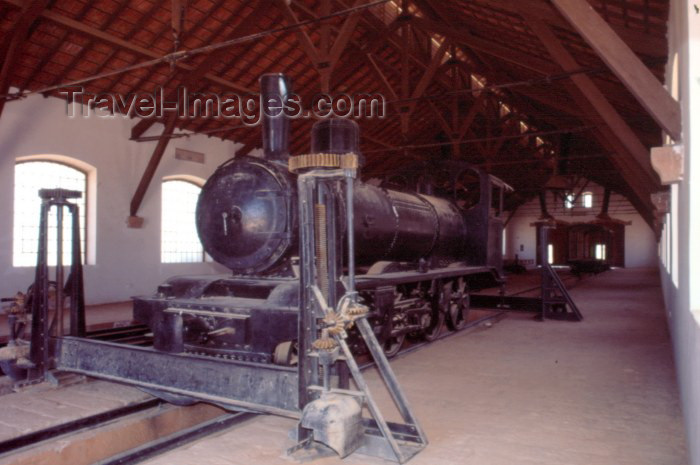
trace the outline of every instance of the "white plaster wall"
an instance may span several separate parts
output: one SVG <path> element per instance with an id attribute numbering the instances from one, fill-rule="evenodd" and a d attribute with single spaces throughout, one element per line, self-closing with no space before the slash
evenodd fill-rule
<path id="1" fill-rule="evenodd" d="M 532 260 L 533 266 L 536 262 L 536 227 L 530 225 L 538 218 L 533 216 L 516 214 L 511 220 L 506 227 L 506 250 L 505 259 L 514 259 L 517 253 L 519 260 L 525 261 Z"/>
<path id="2" fill-rule="evenodd" d="M 625 267 L 631 268 L 636 267 L 654 267 L 658 262 L 658 244 L 653 231 L 639 215 L 619 215 L 619 219 L 632 222 L 625 229 Z"/>
<path id="3" fill-rule="evenodd" d="M 121 117 L 101 118 L 96 116 L 71 118 L 66 116 L 65 102 L 59 99 L 31 96 L 25 100 L 7 103 L 0 119 L 0 240 L 0 296 L 8 296 L 26 288 L 33 280 L 33 267 L 12 267 L 13 195 L 14 164 L 16 157 L 43 154 L 58 154 L 76 158 L 96 167 L 97 184 L 96 189 L 96 206 L 95 263 L 84 266 L 87 303 L 92 304 L 125 300 L 131 296 L 153 292 L 158 284 L 172 275 L 226 272 L 224 268 L 214 263 L 160 264 L 160 182 L 164 176 L 186 174 L 206 179 L 218 165 L 233 155 L 235 147 L 233 143 L 203 136 L 173 139 L 168 146 L 138 214 L 146 219 L 142 229 L 127 229 L 125 221 L 129 213 L 129 203 L 157 142 L 129 142 L 130 129 L 136 122 Z M 205 153 L 206 164 L 175 160 L 174 154 L 176 146 Z M 147 133 L 154 136 L 162 131 L 162 126 L 156 125 Z"/>
<path id="4" fill-rule="evenodd" d="M 657 265 L 657 242 L 652 230 L 624 197 L 613 193 L 610 200 L 609 215 L 613 218 L 631 223 L 625 228 L 625 267 L 652 267 Z M 539 199 L 534 199 L 520 207 L 506 227 L 506 259 L 513 259 L 517 253 L 520 260 L 533 260 L 536 264 L 536 228 L 531 224 L 537 221 L 540 215 Z M 590 182 L 584 190 L 594 193 L 594 207 L 588 210 L 584 210 L 578 205 L 572 210 L 563 209 L 563 201 L 555 201 L 552 195 L 548 193 L 547 204 L 549 213 L 558 219 L 572 223 L 579 222 L 587 222 L 593 220 L 599 212 L 603 194 L 603 188 Z M 523 250 L 519 250 L 522 244 Z"/>
<path id="5" fill-rule="evenodd" d="M 672 62 L 674 55 L 678 52 L 680 100 L 683 125 L 684 180 L 678 184 L 678 208 L 671 212 L 678 220 L 678 241 L 676 245 L 678 264 L 678 275 L 677 286 L 673 281 L 670 273 L 660 261 L 659 265 L 669 324 L 673 340 L 675 360 L 682 405 L 691 465 L 700 465 L 700 281 L 700 240 L 700 167 L 697 162 L 700 157 L 700 14 L 695 9 L 698 1 L 679 0 L 670 2 L 669 33 L 669 65 L 667 69 L 666 83 L 672 83 Z"/>

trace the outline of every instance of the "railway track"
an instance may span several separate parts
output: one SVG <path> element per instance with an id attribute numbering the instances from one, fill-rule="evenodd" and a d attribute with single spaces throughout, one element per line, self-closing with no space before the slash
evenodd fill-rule
<path id="1" fill-rule="evenodd" d="M 91 428 L 97 427 L 109 421 L 113 421 L 125 416 L 155 407 L 163 403 L 160 399 L 153 398 L 116 409 L 110 410 L 76 420 L 64 423 L 16 437 L 0 442 L 0 458 L 4 457 L 10 454 L 26 447 L 35 445 L 41 442 L 53 440 Z"/>
<path id="2" fill-rule="evenodd" d="M 126 424 L 121 429 L 143 430 L 142 422 L 149 425 L 168 424 L 168 407 L 171 412 L 181 409 L 196 409 L 196 407 L 185 407 L 165 406 L 165 402 L 159 399 L 153 398 L 50 427 L 0 442 L 0 463 L 28 463 L 43 462 L 46 456 L 53 456 L 50 463 L 75 465 L 74 461 L 69 459 L 71 453 L 67 451 L 65 460 L 60 459 L 63 448 L 70 449 L 70 444 L 76 444 L 75 448 L 93 447 L 100 435 L 108 437 L 113 434 L 123 439 L 123 432 L 119 432 L 118 421 Z M 224 412 L 213 407 L 208 408 L 224 413 L 190 424 L 185 422 L 170 433 L 159 435 L 155 439 L 135 438 L 123 443 L 131 443 L 131 446 L 112 454 L 108 451 L 96 460 L 84 458 L 84 463 L 94 463 L 102 465 L 120 465 L 135 464 L 212 434 L 231 428 L 255 415 L 247 412 Z M 202 411 L 192 413 L 193 418 L 202 416 Z M 183 417 L 186 413 L 176 412 L 176 416 Z M 92 450 L 92 457 L 101 452 Z"/>
<path id="3" fill-rule="evenodd" d="M 248 412 L 227 412 L 215 417 L 120 452 L 96 462 L 100 465 L 121 465 L 138 463 L 211 434 L 225 430 L 239 424 L 256 415 Z M 0 460 L 29 447 L 61 440 L 88 430 L 102 427 L 107 424 L 124 419 L 132 415 L 162 406 L 165 402 L 159 399 L 154 398 L 62 424 L 0 442 Z M 152 338 L 146 325 L 131 325 L 117 326 L 111 325 L 89 330 L 88 338 L 145 346 L 152 343 Z M 457 331 L 453 331 L 443 328 L 442 332 L 435 340 L 447 339 L 474 328 L 501 320 L 509 311 L 493 310 L 490 313 L 470 321 Z M 393 358 L 405 356 L 424 347 L 434 341 L 415 341 L 405 345 Z M 517 296 L 538 290 L 538 286 L 517 291 L 507 296 Z M 375 366 L 373 360 L 365 360 L 359 365 L 362 370 Z M 576 279 L 572 276 L 566 276 L 566 282 Z"/>
<path id="4" fill-rule="evenodd" d="M 32 448 L 68 440 L 72 437 L 91 430 L 97 430 L 120 421 L 125 421 L 137 414 L 144 414 L 151 410 L 161 408 L 167 404 L 160 399 L 152 398 L 146 400 L 47 428 L 0 442 L 0 461 L 4 461 L 9 457 Z M 153 440 L 145 442 L 95 462 L 100 465 L 122 465 L 138 463 L 212 434 L 220 432 L 239 424 L 256 415 L 248 412 L 227 412 L 215 417 Z M 141 326 L 135 325 L 118 328 L 106 328 L 90 332 L 91 336 L 99 339 L 115 341 L 129 341 L 140 345 L 144 343 L 143 339 L 147 334 Z M 505 312 L 496 312 L 491 315 L 487 315 L 470 322 L 460 331 L 444 331 L 437 339 L 446 339 L 471 328 L 502 318 Z M 428 342 L 416 342 L 405 347 L 394 357 L 400 357 L 416 351 L 425 346 Z M 374 362 L 368 361 L 361 365 L 362 370 L 372 367 Z M 192 408 L 190 407 L 172 407 L 176 408 Z"/>
<path id="5" fill-rule="evenodd" d="M 228 413 L 194 426 L 144 444 L 140 446 L 126 451 L 98 462 L 95 465 L 128 465 L 142 462 L 173 449 L 180 447 L 211 434 L 223 431 L 239 424 L 255 415 L 256 414 L 245 412 L 239 412 L 235 413 Z"/>

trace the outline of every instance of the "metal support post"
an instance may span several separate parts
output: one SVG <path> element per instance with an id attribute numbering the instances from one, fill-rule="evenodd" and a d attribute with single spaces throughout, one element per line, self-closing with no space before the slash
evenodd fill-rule
<path id="1" fill-rule="evenodd" d="M 545 318 L 569 320 L 574 321 L 581 321 L 583 317 L 554 268 L 549 264 L 548 255 L 548 239 L 550 226 L 546 225 L 540 225 L 539 231 L 541 273 L 541 313 L 538 318 L 543 321 Z"/>
<path id="2" fill-rule="evenodd" d="M 302 411 L 302 418 L 297 429 L 297 445 L 289 451 L 294 452 L 310 445 L 314 440 L 322 442 L 343 456 L 356 450 L 365 454 L 378 456 L 403 463 L 425 447 L 427 439 L 411 410 L 385 355 L 366 317 L 366 307 L 361 305 L 355 287 L 353 220 L 353 184 L 356 173 L 354 169 L 318 169 L 298 175 L 300 240 L 301 309 L 299 351 L 299 406 Z M 396 425 L 385 420 L 364 379 L 346 341 L 346 330 L 352 325 L 356 326 L 375 360 L 380 373 L 405 423 Z M 347 274 L 342 280 L 339 253 L 341 243 L 339 239 L 337 205 L 344 192 L 347 248 Z M 330 368 L 334 364 L 346 364 L 358 390 L 333 389 L 330 384 Z M 366 406 L 373 418 L 361 419 L 362 405 Z M 335 290 L 345 286 L 345 294 L 338 299 Z M 347 428 L 339 434 L 331 424 Z M 319 380 L 319 364 L 323 372 L 323 379 Z M 338 357 L 339 349 L 344 357 Z"/>
<path id="3" fill-rule="evenodd" d="M 64 208 L 68 208 L 72 220 L 71 245 L 71 269 L 68 279 L 71 302 L 70 317 L 70 335 L 82 337 L 85 333 L 84 297 L 83 287 L 78 207 L 68 200 L 82 196 L 81 192 L 62 189 L 40 189 L 39 194 L 42 200 L 40 213 L 39 238 L 35 279 L 33 286 L 32 315 L 32 329 L 30 351 L 30 365 L 27 377 L 27 381 L 41 381 L 46 379 L 51 363 L 51 355 L 49 351 L 49 339 L 53 330 L 57 336 L 64 336 L 63 319 L 64 301 L 66 286 L 63 263 L 63 234 Z M 53 322 L 49 322 L 49 282 L 48 243 L 49 213 L 52 207 L 56 207 L 57 229 L 55 303 Z"/>

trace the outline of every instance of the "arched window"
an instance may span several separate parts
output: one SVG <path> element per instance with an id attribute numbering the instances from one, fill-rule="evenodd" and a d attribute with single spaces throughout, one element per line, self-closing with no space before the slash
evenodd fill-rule
<path id="1" fill-rule="evenodd" d="M 43 188 L 61 188 L 79 191 L 83 194 L 81 198 L 73 200 L 79 208 L 82 259 L 85 264 L 86 248 L 86 233 L 87 173 L 70 165 L 57 161 L 42 159 L 21 160 L 15 163 L 13 253 L 13 267 L 36 266 L 37 257 L 41 200 L 38 195 L 38 191 Z M 48 253 L 48 264 L 56 264 L 57 229 L 56 208 L 52 208 L 49 218 Z M 71 263 L 71 224 L 70 217 L 65 209 L 63 227 L 63 263 L 67 265 Z"/>
<path id="2" fill-rule="evenodd" d="M 197 233 L 195 220 L 196 206 L 201 187 L 197 183 L 187 178 L 179 177 L 165 179 L 162 184 L 161 251 L 161 262 L 166 263 L 182 263 L 201 262 L 205 260 L 204 250 Z"/>

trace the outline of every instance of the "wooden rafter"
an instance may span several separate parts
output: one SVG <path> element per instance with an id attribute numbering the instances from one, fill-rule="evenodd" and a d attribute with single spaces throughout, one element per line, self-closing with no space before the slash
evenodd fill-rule
<path id="1" fill-rule="evenodd" d="M 346 18 L 342 25 L 338 34 L 329 51 L 328 58 L 329 66 L 332 70 L 335 68 L 337 63 L 347 46 L 361 17 L 360 13 L 353 13 Z M 355 1 L 353 6 L 359 4 L 359 1 Z"/>
<path id="2" fill-rule="evenodd" d="M 318 66 L 322 60 L 322 56 L 318 51 L 315 45 L 306 31 L 301 28 L 297 28 L 294 32 L 301 47 L 312 62 Z M 295 11 L 291 7 L 289 3 L 285 1 L 279 1 L 278 3 L 280 6 L 282 13 L 289 25 L 295 25 L 300 22 Z"/>
<path id="3" fill-rule="evenodd" d="M 127 41 L 132 39 L 135 34 L 139 32 L 156 11 L 161 8 L 161 4 L 156 1 L 148 11 L 143 14 L 131 28 L 124 38 Z M 107 63 L 119 53 L 121 49 L 117 47 L 114 47 L 99 64 L 96 69 L 96 73 L 100 73 L 104 70 Z M 104 88 L 106 92 L 112 91 L 117 84 L 124 78 L 120 75 L 116 75 Z M 158 34 L 159 37 L 165 30 L 166 25 Z"/>
<path id="4" fill-rule="evenodd" d="M 580 74 L 571 75 L 571 80 L 578 90 L 594 108 L 599 116 L 625 147 L 627 152 L 631 155 L 635 162 L 648 177 L 643 180 L 648 186 L 650 182 L 652 187 L 657 184 L 656 176 L 651 167 L 648 152 L 637 136 L 588 76 Z M 545 23 L 523 9 L 523 14 L 526 18 L 531 29 L 542 42 L 549 53 L 564 71 L 572 71 L 578 69 L 579 65 L 574 58 L 565 48 Z"/>
<path id="5" fill-rule="evenodd" d="M 164 153 L 170 140 L 170 137 L 173 133 L 177 116 L 174 112 L 168 115 L 163 132 L 145 169 L 138 186 L 130 202 L 130 217 L 136 217 L 139 209 Z"/>
<path id="6" fill-rule="evenodd" d="M 86 53 L 94 46 L 95 39 L 90 39 L 84 47 L 70 60 L 61 73 L 56 76 L 51 85 L 56 85 L 61 83 L 71 71 L 75 70 L 76 66 L 82 61 Z M 122 13 L 124 9 L 128 6 L 128 2 L 123 2 L 113 14 L 107 16 L 106 21 L 102 24 L 101 29 L 106 30 L 112 25 L 115 20 L 117 20 Z"/>
<path id="7" fill-rule="evenodd" d="M 448 49 L 449 41 L 444 39 L 443 41 L 438 49 L 432 57 L 430 62 L 427 68 L 414 88 L 410 96 L 411 99 L 417 99 L 423 96 L 429 84 L 432 82 L 436 72 L 442 61 Z M 409 116 L 415 109 L 416 103 L 415 101 L 410 104 Z"/>
<path id="8" fill-rule="evenodd" d="M 386 76 L 379 67 L 375 59 L 371 54 L 366 54 L 367 58 L 372 70 L 378 78 L 384 90 L 388 93 L 391 100 L 398 100 L 399 98 L 393 87 L 389 81 Z"/>
<path id="9" fill-rule="evenodd" d="M 331 76 L 343 52 L 346 48 L 357 25 L 361 16 L 360 12 L 354 12 L 346 17 L 332 45 L 330 36 L 331 28 L 327 21 L 321 24 L 321 42 L 317 47 L 304 29 L 296 29 L 295 34 L 299 43 L 321 78 L 321 92 L 330 92 Z M 291 25 L 295 25 L 300 22 L 295 11 L 287 1 L 281 0 L 278 4 L 286 21 Z M 331 4 L 330 0 L 323 0 L 321 4 L 323 16 L 331 13 L 330 8 Z M 360 0 L 354 0 L 351 5 L 355 6 L 359 4 Z"/>
<path id="10" fill-rule="evenodd" d="M 39 15 L 43 18 L 63 26 L 90 37 L 95 38 L 102 42 L 124 49 L 146 58 L 161 58 L 161 55 L 147 48 L 128 41 L 109 33 L 100 30 L 61 14 L 50 10 L 45 10 Z M 222 78 L 211 74 L 206 74 L 202 77 L 225 88 L 240 92 L 249 93 L 255 92 L 253 90 Z M 192 71 L 196 67 L 181 62 L 177 62 L 176 66 L 186 71 Z M 19 7 L 23 6 L 22 0 L 0 0 Z"/>
<path id="11" fill-rule="evenodd" d="M 652 73 L 600 15 L 584 0 L 553 0 L 553 4 L 584 38 L 623 83 L 664 130 L 675 140 L 681 140 L 681 115 L 679 103 L 673 98 Z"/>
<path id="12" fill-rule="evenodd" d="M 532 14 L 548 24 L 558 27 L 568 28 L 568 24 L 556 9 L 543 0 L 519 0 L 515 2 L 499 0 L 476 0 L 472 4 L 486 7 L 516 15 L 520 15 L 520 7 L 524 8 L 531 12 Z M 612 27 L 615 31 L 635 52 L 649 56 L 661 57 L 665 57 L 667 45 L 665 38 L 651 35 L 643 31 L 638 30 L 619 25 L 613 25 Z M 601 3 L 605 5 L 605 0 Z"/>
<path id="13" fill-rule="evenodd" d="M 464 31 L 452 27 L 441 22 L 419 17 L 412 17 L 411 23 L 425 30 L 441 34 L 454 40 L 458 43 L 466 45 L 475 50 L 492 55 L 506 62 L 540 74 L 555 74 L 559 71 L 551 62 L 533 55 L 527 55 L 510 48 L 499 45 L 492 41 L 479 38 Z"/>
<path id="14" fill-rule="evenodd" d="M 652 215 L 650 214 L 651 208 L 649 200 L 649 185 L 655 185 L 655 177 L 649 177 L 650 173 L 646 172 L 627 155 L 626 149 L 613 132 L 604 128 L 596 135 L 605 145 L 620 153 L 622 158 L 617 157 L 614 161 L 620 169 L 620 173 L 626 180 L 631 190 L 631 197 L 642 215 L 648 220 Z M 494 50 L 487 44 L 477 41 L 473 41 L 469 33 L 460 33 L 458 41 L 470 46 L 476 45 L 478 49 L 505 61 L 520 65 L 524 68 L 528 68 L 527 64 L 532 63 L 528 56 L 528 63 L 522 63 L 522 57 L 515 56 L 502 48 Z M 598 116 L 591 104 L 584 97 L 579 91 L 572 86 L 566 86 L 568 91 L 574 95 L 579 103 L 579 107 L 586 108 L 587 117 Z M 442 5 L 426 0 L 415 0 L 434 15 L 441 15 L 441 20 L 451 24 L 446 12 L 442 11 Z M 555 72 L 550 63 L 537 63 L 544 66 L 529 67 L 532 71 L 550 74 Z M 439 31 L 448 37 L 454 36 L 450 29 L 442 27 Z M 642 185 L 640 179 L 650 179 L 647 186 Z M 430 28 L 437 29 L 430 23 Z M 414 21 L 418 24 L 422 20 Z"/>
<path id="15" fill-rule="evenodd" d="M 9 90 L 12 78 L 12 71 L 21 53 L 23 45 L 32 25 L 39 17 L 48 4 L 48 0 L 34 0 L 23 5 L 21 13 L 8 37 L 0 47 L 0 59 L 2 63 L 0 70 L 0 95 L 6 95 Z M 0 98 L 0 116 L 7 100 L 4 98 Z"/>
<path id="16" fill-rule="evenodd" d="M 44 56 L 41 61 L 36 67 L 36 71 L 30 74 L 19 87 L 21 89 L 26 89 L 36 77 L 38 73 L 42 72 L 47 64 L 53 59 L 55 54 L 63 44 L 64 40 L 68 37 L 71 31 L 66 28 L 59 36 L 55 46 L 51 50 L 51 51 Z M 77 15 L 77 20 L 82 20 L 87 13 L 91 8 L 91 3 L 86 3 Z"/>
<path id="17" fill-rule="evenodd" d="M 443 22 L 424 18 L 415 17 L 411 21 L 415 26 L 444 35 L 457 43 L 483 55 L 489 55 L 507 64 L 516 65 L 518 69 L 533 72 L 540 76 L 555 76 L 562 74 L 562 70 L 555 64 L 539 56 L 522 52 L 476 36 L 465 30 L 447 25 Z M 596 85 L 607 94 L 610 101 L 616 105 L 629 107 L 628 100 L 623 96 L 619 95 L 624 88 L 608 81 L 598 80 Z M 568 72 L 581 73 L 586 71 L 583 66 Z"/>
<path id="18" fill-rule="evenodd" d="M 228 51 L 226 48 L 221 48 L 207 55 L 202 62 L 189 72 L 184 74 L 180 82 L 180 86 L 187 88 L 198 84 L 201 79 L 209 73 L 214 65 L 220 62 L 222 58 Z M 266 13 L 273 0 L 258 0 L 253 12 L 249 17 L 239 23 L 239 24 L 225 40 L 247 35 L 253 31 L 258 26 L 258 22 L 261 16 Z M 143 119 L 131 129 L 131 138 L 137 138 L 150 128 L 155 121 L 154 119 Z M 177 86 L 171 88 L 167 95 L 166 100 L 174 100 L 177 96 L 178 90 Z"/>
<path id="19" fill-rule="evenodd" d="M 160 68 L 156 67 L 150 70 L 150 72 L 144 72 L 142 77 L 133 85 L 131 87 L 127 93 L 128 94 L 134 93 L 139 91 L 145 83 L 151 81 L 155 73 Z M 156 37 L 160 37 L 167 34 L 167 31 L 172 27 L 167 23 L 163 23 L 156 34 Z M 205 18 L 201 18 L 197 23 L 192 26 L 192 30 L 199 30 L 206 22 Z M 212 12 L 216 12 L 221 7 L 221 3 L 218 3 L 213 7 Z M 122 77 L 118 75 L 113 80 L 112 85 L 116 84 Z M 227 19 L 232 20 L 237 16 L 232 15 Z M 216 37 L 213 33 L 208 37 L 212 39 Z M 145 17 L 140 17 L 139 24 L 144 18 Z M 220 32 L 221 28 L 213 32 Z M 208 81 L 207 84 L 211 84 Z"/>
<path id="20" fill-rule="evenodd" d="M 487 93 L 482 93 L 473 101 L 469 110 L 462 120 L 459 119 L 459 113 L 457 105 L 452 105 L 450 111 L 451 117 L 449 122 L 434 102 L 428 99 L 428 104 L 436 116 L 438 122 L 447 136 L 451 143 L 452 151 L 452 157 L 457 160 L 460 156 L 460 144 L 465 138 L 475 118 L 481 111 Z M 452 101 L 456 104 L 456 99 Z"/>
<path id="21" fill-rule="evenodd" d="M 409 97 L 410 93 L 410 63 L 409 56 L 412 44 L 409 36 L 410 26 L 407 22 L 404 21 L 401 27 L 402 42 L 401 53 L 401 70 L 400 93 L 401 97 L 405 99 Z M 410 106 L 399 106 L 401 132 L 405 139 L 408 135 L 410 116 Z"/>
<path id="22" fill-rule="evenodd" d="M 464 139 L 469 129 L 470 129 L 475 118 L 479 113 L 484 101 L 486 100 L 486 93 L 482 92 L 474 101 L 467 114 L 463 119 L 459 126 L 456 126 L 457 132 L 457 139 L 460 140 Z"/>
<path id="23" fill-rule="evenodd" d="M 400 10 L 385 5 L 305 28 L 310 43 L 316 48 L 318 61 L 310 60 L 292 31 L 260 35 L 260 41 L 229 49 L 190 90 L 204 92 L 237 91 L 230 84 L 257 90 L 256 80 L 262 72 L 286 72 L 308 109 L 308 96 L 330 89 L 351 93 L 383 93 L 391 102 L 386 119 L 360 122 L 369 165 L 392 171 L 404 156 L 427 157 L 446 154 L 452 147 L 452 156 L 475 156 L 515 186 L 526 187 L 502 166 L 530 158 L 527 179 L 545 179 L 551 171 L 546 160 L 556 147 L 550 140 L 533 155 L 531 146 L 499 138 L 518 125 L 507 126 L 494 112 L 502 101 L 511 108 L 510 123 L 524 121 L 541 131 L 572 129 L 577 154 L 588 150 L 606 157 L 603 168 L 578 161 L 572 169 L 624 194 L 642 209 L 650 209 L 646 200 L 655 183 L 623 142 L 624 134 L 613 129 L 570 77 L 575 74 L 586 74 L 644 148 L 661 142 L 659 127 L 615 75 L 550 0 L 444 2 L 440 0 L 400 0 Z M 47 8 L 25 39 L 32 47 L 31 56 L 23 57 L 13 74 L 12 84 L 30 92 L 65 79 L 78 79 L 146 61 L 171 52 L 174 25 L 167 13 L 178 10 L 185 0 L 149 0 L 143 5 L 119 1 L 108 7 L 82 2 L 76 9 Z M 660 56 L 665 58 L 665 20 L 668 8 L 660 4 L 615 0 L 614 7 L 599 0 L 588 0 L 600 15 L 659 80 L 661 76 Z M 190 48 L 223 40 L 241 20 L 252 22 L 250 4 L 212 0 L 188 10 L 187 27 L 176 33 L 179 41 Z M 173 88 L 206 59 L 206 55 L 180 60 L 171 74 L 168 62 L 89 81 L 85 86 L 88 93 L 118 92 L 122 95 L 151 92 L 154 85 Z M 224 119 L 177 120 L 179 128 L 236 141 L 241 153 L 261 145 L 259 129 L 229 132 Z M 542 55 L 544 48 L 520 13 L 520 2 L 546 24 L 579 66 L 577 70 L 567 72 L 557 61 Z M 310 21 L 367 0 L 320 0 L 305 2 L 294 1 L 290 4 L 299 21 Z M 0 28 L 9 32 L 27 0 L 0 0 Z M 295 153 L 307 149 L 311 120 L 293 122 Z M 280 26 L 281 7 L 276 3 L 258 24 L 271 30 Z M 487 90 L 470 93 L 471 76 L 486 77 Z M 435 58 L 435 51 L 444 39 L 451 59 Z M 503 142 L 498 160 L 488 160 Z M 629 42 L 630 32 L 646 41 Z M 318 69 L 317 64 L 330 65 L 332 73 Z M 435 139 L 444 129 L 450 141 Z M 115 21 L 109 14 L 124 11 L 122 17 Z M 433 116 L 432 105 L 438 108 L 442 116 Z M 413 107 L 410 125 L 404 121 Z"/>

